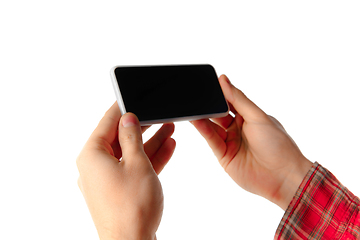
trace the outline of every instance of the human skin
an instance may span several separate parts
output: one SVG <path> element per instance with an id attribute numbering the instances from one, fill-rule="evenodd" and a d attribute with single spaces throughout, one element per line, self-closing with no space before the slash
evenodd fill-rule
<path id="1" fill-rule="evenodd" d="M 128 113 L 121 117 L 117 103 L 115 103 L 106 113 L 88 140 L 77 159 L 77 165 L 80 174 L 78 184 L 87 204 L 101 240 L 120 239 L 156 239 L 156 233 L 162 216 L 163 208 L 163 191 L 158 176 L 172 155 L 176 145 L 171 136 L 174 131 L 174 123 L 164 124 L 147 143 L 143 144 L 142 139 L 142 133 L 147 127 L 141 127 L 137 118 L 134 114 Z"/>
<path id="2" fill-rule="evenodd" d="M 276 204 L 284 210 L 286 210 L 303 179 L 311 168 L 312 164 L 301 152 L 293 140 L 287 133 L 282 125 L 274 118 L 268 115 L 245 96 L 241 91 L 231 84 L 228 78 L 223 74 L 219 79 L 222 90 L 231 110 L 235 114 L 235 118 L 228 114 L 226 117 L 214 119 L 202 119 L 191 122 L 205 139 L 217 158 L 222 167 L 239 186 L 250 192 L 261 196 Z"/>
<path id="3" fill-rule="evenodd" d="M 116 102 L 107 112 L 85 145 L 76 161 L 80 175 L 78 183 L 86 201 L 101 240 L 116 239 L 156 239 L 156 231 L 160 223 L 163 209 L 163 193 L 157 174 L 159 174 L 171 157 L 175 148 L 175 142 L 171 137 L 174 130 L 174 124 L 164 124 L 160 129 L 147 143 L 143 144 L 141 135 L 146 128 L 140 126 L 137 117 L 130 113 L 126 114 L 121 118 L 119 109 Z M 223 168 L 238 185 L 248 191 L 266 198 L 286 210 L 298 187 L 312 165 L 310 161 L 303 156 L 299 149 L 280 123 L 274 118 L 266 114 L 252 102 L 223 75 L 218 79 L 231 110 L 236 116 L 228 115 L 222 118 L 197 120 L 192 123 L 208 143 Z"/>

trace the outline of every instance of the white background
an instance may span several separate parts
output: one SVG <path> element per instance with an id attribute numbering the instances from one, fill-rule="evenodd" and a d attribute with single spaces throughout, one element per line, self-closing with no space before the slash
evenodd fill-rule
<path id="1" fill-rule="evenodd" d="M 109 69 L 115 65 L 211 63 L 219 74 L 227 74 L 231 81 L 267 113 L 276 117 L 284 126 L 297 143 L 307 158 L 320 163 L 334 173 L 337 178 L 355 194 L 360 195 L 359 176 L 359 141 L 360 19 L 360 5 L 357 1 L 133 1 L 1 1 L 0 6 L 0 99 L 1 109 L 0 140 L 0 239 L 98 239 L 89 212 L 76 183 L 78 175 L 75 160 L 82 147 L 104 113 L 116 101 L 109 75 Z M 160 175 L 165 197 L 165 208 L 157 239 L 272 239 L 284 212 L 275 205 L 238 187 L 222 169 L 205 142 L 188 122 L 176 123 L 177 148 L 171 161 Z"/>

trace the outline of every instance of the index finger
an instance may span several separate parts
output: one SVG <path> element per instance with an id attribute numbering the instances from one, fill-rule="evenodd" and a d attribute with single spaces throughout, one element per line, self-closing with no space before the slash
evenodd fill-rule
<path id="1" fill-rule="evenodd" d="M 108 142 L 108 143 L 112 143 L 115 139 L 117 136 L 118 125 L 120 120 L 121 114 L 117 102 L 115 102 L 107 111 L 92 134 L 90 138 L 101 139 L 102 139 Z"/>
<path id="2" fill-rule="evenodd" d="M 191 122 L 194 126 L 205 139 L 212 150 L 215 156 L 220 160 L 225 156 L 227 148 L 225 141 L 227 136 L 226 132 L 217 125 L 209 120 L 210 119 L 199 119 L 201 120 L 196 120 Z"/>

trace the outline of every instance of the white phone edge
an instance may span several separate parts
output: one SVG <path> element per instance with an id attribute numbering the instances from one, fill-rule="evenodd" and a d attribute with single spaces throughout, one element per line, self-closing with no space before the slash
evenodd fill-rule
<path id="1" fill-rule="evenodd" d="M 227 104 L 227 111 L 222 113 L 211 114 L 201 115 L 190 116 L 175 118 L 162 119 L 145 121 L 140 121 L 140 125 L 142 126 L 146 126 L 154 124 L 158 124 L 170 122 L 189 121 L 197 120 L 201 119 L 210 118 L 218 118 L 227 116 L 229 113 L 229 107 L 227 102 L 226 99 L 225 100 Z M 118 65 L 112 68 L 110 73 L 113 87 L 121 114 L 122 115 L 123 115 L 127 112 L 122 97 L 121 93 L 115 74 L 115 69 L 122 66 Z"/>
<path id="2" fill-rule="evenodd" d="M 112 68 L 110 72 L 112 83 L 116 98 L 121 114 L 122 115 L 124 115 L 126 112 L 125 104 L 124 104 L 120 90 L 115 74 L 115 69 L 120 66 L 116 66 Z"/>

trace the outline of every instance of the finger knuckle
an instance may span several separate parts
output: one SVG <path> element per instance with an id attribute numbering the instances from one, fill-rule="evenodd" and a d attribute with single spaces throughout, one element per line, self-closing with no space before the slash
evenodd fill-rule
<path id="1" fill-rule="evenodd" d="M 141 142 L 142 144 L 142 140 L 141 137 L 136 134 L 129 133 L 127 134 L 121 134 L 119 137 L 120 142 L 127 143 L 137 143 Z"/>

